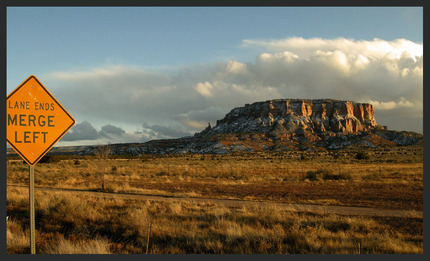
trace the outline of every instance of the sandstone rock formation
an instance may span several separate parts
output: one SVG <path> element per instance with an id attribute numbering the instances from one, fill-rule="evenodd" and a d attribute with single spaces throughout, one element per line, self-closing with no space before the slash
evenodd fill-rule
<path id="1" fill-rule="evenodd" d="M 357 103 L 350 101 L 342 101 L 330 99 L 307 100 L 303 99 L 279 99 L 262 102 L 258 102 L 234 109 L 225 116 L 223 120 L 218 120 L 215 127 L 206 130 L 194 136 L 199 137 L 210 137 L 218 134 L 235 133 L 263 133 L 269 136 L 282 139 L 287 139 L 297 135 L 311 136 L 344 134 L 355 134 L 383 127 L 378 126 L 375 119 L 373 105 L 365 103 Z"/>

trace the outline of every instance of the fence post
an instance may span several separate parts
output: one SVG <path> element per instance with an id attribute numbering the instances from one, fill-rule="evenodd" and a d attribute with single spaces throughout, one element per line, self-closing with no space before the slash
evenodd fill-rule
<path id="1" fill-rule="evenodd" d="M 149 245 L 151 230 L 152 223 L 150 219 L 149 228 L 149 229 L 147 237 L 146 252 L 147 255 L 149 252 Z"/>

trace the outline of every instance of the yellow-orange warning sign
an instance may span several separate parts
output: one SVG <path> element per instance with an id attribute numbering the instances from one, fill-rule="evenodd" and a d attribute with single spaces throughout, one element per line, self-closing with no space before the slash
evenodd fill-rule
<path id="1" fill-rule="evenodd" d="M 76 122 L 73 118 L 41 83 L 35 76 L 31 75 L 7 97 L 7 141 L 18 154 L 30 165 L 35 165 L 53 146 Z"/>

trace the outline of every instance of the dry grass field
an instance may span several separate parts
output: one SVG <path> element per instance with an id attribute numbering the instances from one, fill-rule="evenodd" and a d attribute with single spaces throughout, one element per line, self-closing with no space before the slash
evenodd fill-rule
<path id="1" fill-rule="evenodd" d="M 372 217 L 314 213 L 294 212 L 271 206 L 263 207 L 228 207 L 214 203 L 199 203 L 168 201 L 160 202 L 121 198 L 100 198 L 77 193 L 40 191 L 36 190 L 36 241 L 37 253 L 136 253 L 140 254 L 177 253 L 297 253 L 328 254 L 423 253 L 423 219 L 412 214 L 404 217 Z M 265 153 L 222 155 L 185 155 L 126 157 L 112 157 L 105 159 L 87 156 L 58 156 L 49 163 L 38 163 L 35 168 L 35 183 L 37 187 L 154 195 L 173 198 L 237 199 L 253 201 L 287 202 L 291 203 L 399 209 L 407 211 L 423 211 L 423 166 L 422 147 L 411 147 L 398 150 L 381 150 L 367 151 L 368 158 L 357 157 L 357 152 L 346 153 Z M 10 157 L 7 164 L 7 214 L 9 218 L 7 225 L 7 253 L 29 253 L 29 234 L 28 189 L 19 186 L 28 186 L 28 166 L 18 159 Z"/>

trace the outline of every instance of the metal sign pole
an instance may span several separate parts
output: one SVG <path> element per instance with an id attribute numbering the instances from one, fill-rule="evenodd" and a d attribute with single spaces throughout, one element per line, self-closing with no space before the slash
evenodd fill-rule
<path id="1" fill-rule="evenodd" d="M 34 166 L 54 145 L 75 124 L 75 120 L 40 82 L 34 75 L 31 75 L 19 86 L 11 93 L 7 97 L 7 141 L 11 146 L 29 165 L 29 199 L 30 221 L 30 244 L 31 254 L 36 254 L 35 235 L 35 212 L 34 189 Z M 31 128 L 31 120 L 35 128 Z M 28 118 L 28 125 L 24 120 Z"/>
<path id="2" fill-rule="evenodd" d="M 34 189 L 34 165 L 53 147 L 55 143 L 61 139 L 67 131 L 71 129 L 75 122 L 73 118 L 41 83 L 34 75 L 31 75 L 19 86 L 7 96 L 7 141 L 11 146 L 23 159 L 29 165 L 29 200 L 30 222 L 30 244 L 31 254 L 36 254 L 35 237 L 35 212 Z M 31 127 L 30 121 L 33 121 L 33 129 Z M 24 120 L 28 118 L 28 124 Z"/>
<path id="3" fill-rule="evenodd" d="M 35 209 L 34 204 L 35 206 L 34 195 L 34 166 L 29 165 L 29 195 L 30 215 L 30 242 L 31 254 L 36 254 L 35 239 Z"/>

